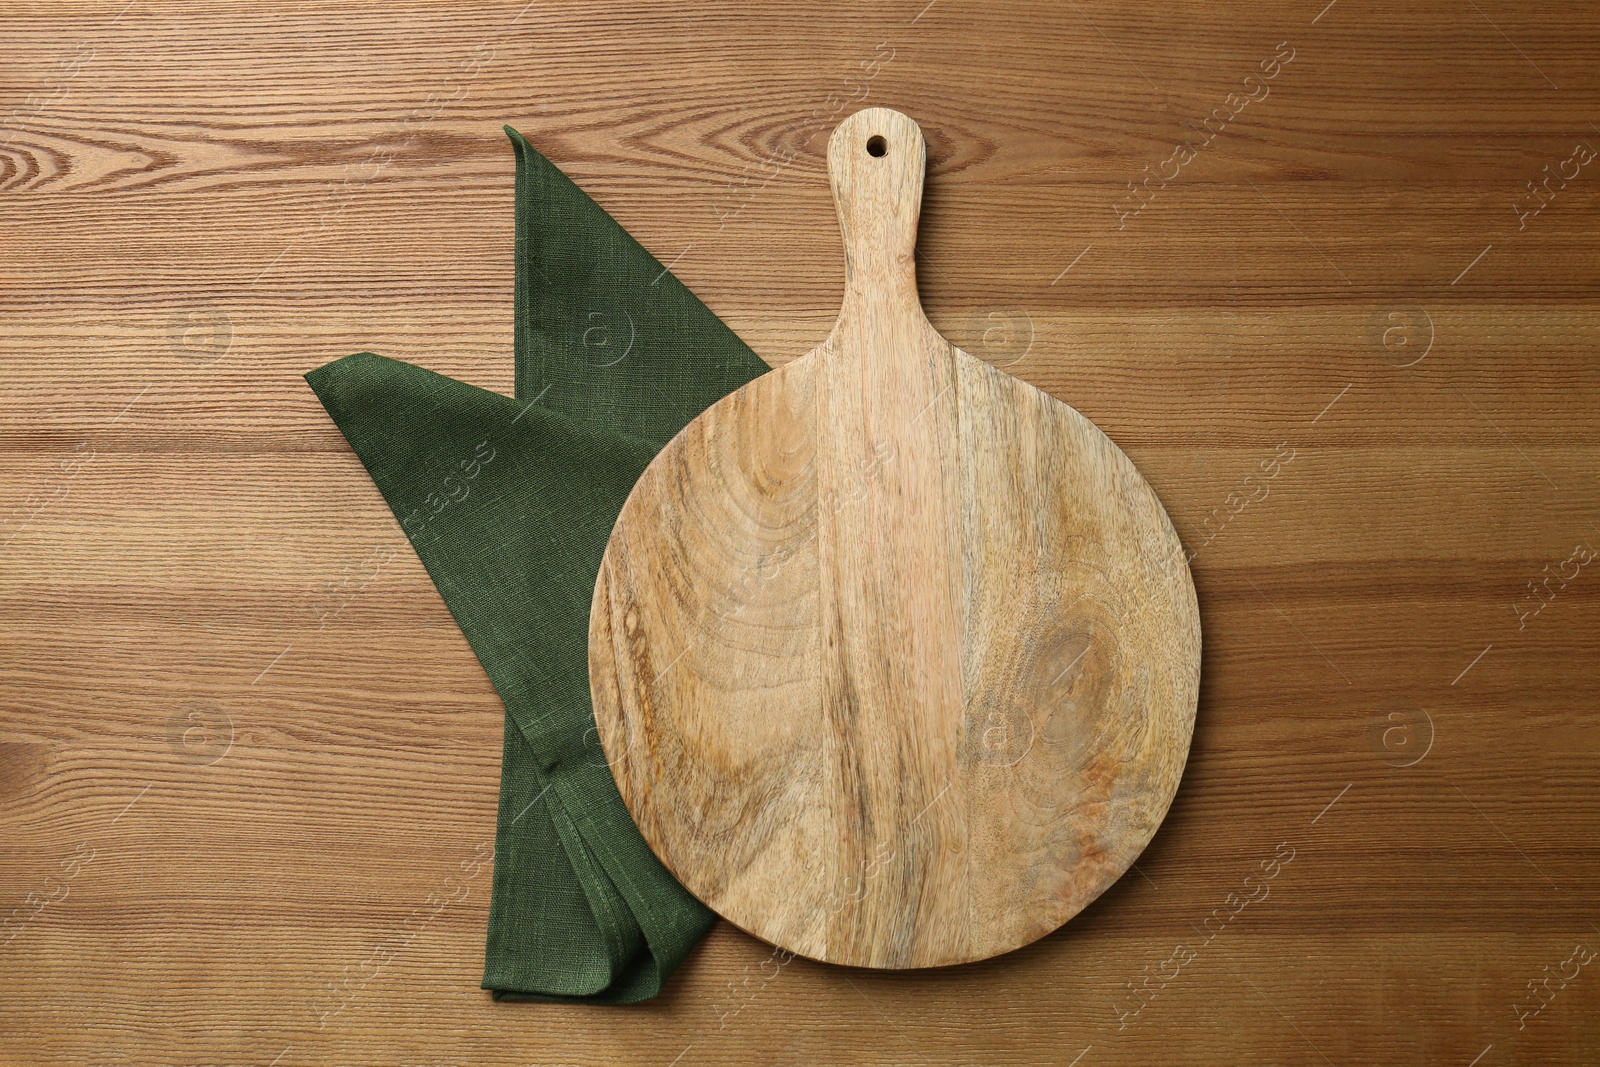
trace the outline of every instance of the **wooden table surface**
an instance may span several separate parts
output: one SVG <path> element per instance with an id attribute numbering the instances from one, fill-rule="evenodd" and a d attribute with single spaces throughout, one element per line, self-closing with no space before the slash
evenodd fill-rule
<path id="1" fill-rule="evenodd" d="M 870 4 L 195 4 L 113 1 L 9 4 L 0 19 L 0 558 L 0 1063 L 171 1064 L 1444 1064 L 1592 1064 L 1600 1041 L 1595 655 L 1600 649 L 1600 483 L 1595 474 L 1600 318 L 1600 8 L 1492 0 L 999 4 L 963 0 Z M 931 146 L 919 274 L 930 317 L 954 342 L 1076 405 L 1141 465 L 1191 552 L 1205 630 L 1202 692 L 1190 764 L 1169 817 L 1136 868 L 1064 929 L 1012 955 L 957 969 L 895 974 L 772 961 L 763 944 L 720 924 L 654 1003 L 631 1008 L 494 1003 L 479 989 L 489 877 L 445 881 L 492 846 L 502 719 L 500 703 L 366 475 L 299 375 L 363 348 L 510 391 L 512 154 L 499 126 L 517 125 L 773 364 L 806 352 L 828 331 L 842 291 L 842 256 L 821 154 L 833 123 L 861 105 L 894 106 L 920 121 Z"/>

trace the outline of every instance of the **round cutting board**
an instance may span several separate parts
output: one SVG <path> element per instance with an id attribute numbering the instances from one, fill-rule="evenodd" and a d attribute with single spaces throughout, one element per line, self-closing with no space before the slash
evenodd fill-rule
<path id="1" fill-rule="evenodd" d="M 978 960 L 1016 948 L 1057 928 L 1121 876 L 1151 838 L 1176 791 L 1190 742 L 1199 681 L 1200 635 L 1196 597 L 1180 543 L 1159 501 L 1128 458 L 1075 409 L 951 346 L 925 318 L 915 290 L 914 249 L 926 150 L 918 125 L 897 111 L 874 108 L 852 115 L 833 132 L 827 155 L 846 251 L 846 296 L 835 329 L 818 349 L 744 386 L 696 418 L 650 464 L 621 510 L 601 565 L 590 620 L 590 679 L 598 730 L 622 797 L 650 846 L 688 890 L 736 925 L 786 950 L 822 961 L 876 968 L 926 967 Z"/>

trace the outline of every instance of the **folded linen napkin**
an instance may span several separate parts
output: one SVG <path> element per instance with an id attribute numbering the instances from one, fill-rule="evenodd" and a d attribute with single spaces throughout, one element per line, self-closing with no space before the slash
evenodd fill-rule
<path id="1" fill-rule="evenodd" d="M 515 154 L 515 400 L 371 352 L 348 356 L 305 376 L 384 496 L 507 708 L 484 984 L 496 998 L 632 1003 L 653 997 L 716 918 L 676 882 L 648 848 L 623 805 L 595 734 L 587 671 L 587 625 L 592 592 L 607 537 L 629 491 L 648 461 L 678 430 L 712 403 L 769 368 L 623 228 L 508 125 Z"/>

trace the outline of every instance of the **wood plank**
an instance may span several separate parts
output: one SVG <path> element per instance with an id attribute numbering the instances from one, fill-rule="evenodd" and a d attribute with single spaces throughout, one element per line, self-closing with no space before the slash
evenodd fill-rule
<path id="1" fill-rule="evenodd" d="M 1579 942 L 1600 949 L 1590 887 L 1600 874 L 1593 674 L 1600 595 L 1594 569 L 1530 594 L 1581 543 L 1600 548 L 1596 457 L 1599 173 L 1587 166 L 1519 229 L 1530 183 L 1599 138 L 1600 9 L 1570 5 L 1201 3 L 684 5 L 206 4 L 81 0 L 9 4 L 0 19 L 0 651 L 0 1060 L 33 1063 L 971 1063 L 1588 1064 L 1600 1034 L 1600 984 L 1591 967 L 1529 999 Z M 499 125 L 519 127 L 775 365 L 820 344 L 843 295 L 843 261 L 823 169 L 825 135 L 849 109 L 879 104 L 907 111 L 931 141 L 918 279 L 931 322 L 955 344 L 1076 405 L 1136 460 L 1192 551 L 1206 640 L 1193 750 L 1170 816 L 1135 870 L 1058 933 L 1017 953 L 956 970 L 887 975 L 770 959 L 770 948 L 720 924 L 656 1003 L 627 1010 L 490 1002 L 478 988 L 488 893 L 481 877 L 439 909 L 445 878 L 490 835 L 498 775 L 500 705 L 379 497 L 298 376 L 357 349 L 377 350 L 501 392 L 511 384 L 511 157 Z M 1120 229 L 1128 192 L 1286 40 L 1295 58 Z M 1216 935 L 1213 913 L 1283 843 L 1296 857 Z M 1265 498 L 1239 509 L 1228 495 L 1282 441 L 1296 452 Z M 845 82 L 881 45 L 894 53 L 873 80 Z"/>

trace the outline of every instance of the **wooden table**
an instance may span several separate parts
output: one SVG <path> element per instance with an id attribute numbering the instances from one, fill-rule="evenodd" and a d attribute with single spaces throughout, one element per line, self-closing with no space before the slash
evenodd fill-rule
<path id="1" fill-rule="evenodd" d="M 1600 1043 L 1595 656 L 1600 649 L 1600 484 L 1595 473 L 1600 321 L 1600 9 L 1490 1 L 1004 5 L 958 0 L 896 4 L 214 4 L 11 4 L 0 18 L 0 507 L 0 666 L 0 1059 L 7 1063 L 382 1064 L 1582 1064 Z M 512 155 L 499 125 L 517 125 L 774 364 L 807 351 L 827 332 L 842 292 L 842 258 L 821 156 L 833 122 L 866 102 L 905 109 L 931 140 L 920 276 L 929 316 L 953 341 L 1080 407 L 1141 464 L 1194 556 L 1205 634 L 1202 698 L 1188 771 L 1168 820 L 1134 871 L 1064 929 L 1015 954 L 956 970 L 891 974 L 771 961 L 767 947 L 722 924 L 655 1002 L 634 1009 L 494 1003 L 479 988 L 489 877 L 445 880 L 491 846 L 502 722 L 498 700 L 364 472 L 299 375 L 363 348 L 510 391 Z"/>

